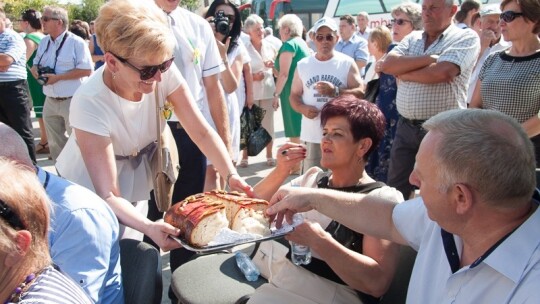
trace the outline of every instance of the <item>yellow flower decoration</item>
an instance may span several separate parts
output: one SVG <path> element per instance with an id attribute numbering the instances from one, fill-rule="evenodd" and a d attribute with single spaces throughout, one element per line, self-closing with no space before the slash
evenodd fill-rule
<path id="1" fill-rule="evenodd" d="M 193 61 L 195 65 L 197 65 L 199 64 L 199 60 L 201 55 L 199 48 L 195 47 L 195 46 L 191 40 L 192 39 L 188 39 L 189 42 L 191 47 L 193 50 Z"/>
<path id="2" fill-rule="evenodd" d="M 169 101 L 166 101 L 162 110 L 162 115 L 165 120 L 169 120 L 172 116 L 173 111 L 174 107 Z"/>

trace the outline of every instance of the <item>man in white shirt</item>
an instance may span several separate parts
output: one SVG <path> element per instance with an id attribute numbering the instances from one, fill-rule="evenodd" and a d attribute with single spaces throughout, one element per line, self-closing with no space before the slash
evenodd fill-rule
<path id="1" fill-rule="evenodd" d="M 41 19 L 44 33 L 49 34 L 43 38 L 39 44 L 31 72 L 38 81 L 43 83 L 43 91 L 46 96 L 43 112 L 43 116 L 49 143 L 51 157 L 56 163 L 56 159 L 67 142 L 71 129 L 69 122 L 69 109 L 72 96 L 82 83 L 93 71 L 93 63 L 89 49 L 83 39 L 67 31 L 68 23 L 68 15 L 66 10 L 59 7 L 50 6 L 45 8 Z"/>
<path id="2" fill-rule="evenodd" d="M 359 73 L 359 69 L 352 58 L 334 50 L 339 37 L 337 33 L 338 27 L 334 20 L 327 17 L 323 17 L 315 23 L 313 28 L 317 52 L 299 61 L 294 75 L 290 97 L 290 102 L 293 109 L 302 114 L 300 139 L 306 143 L 307 155 L 303 162 L 303 172 L 314 166 L 320 167 L 320 161 L 321 157 L 320 144 L 322 137 L 322 130 L 320 120 L 320 109 L 330 100 L 342 94 L 352 94 L 359 98 L 363 98 L 364 86 Z"/>
<path id="3" fill-rule="evenodd" d="M 358 30 L 358 34 L 367 41 L 371 32 L 371 28 L 367 25 L 369 25 L 369 15 L 366 11 L 362 11 L 360 12 L 359 12 L 356 18 L 357 20 Z"/>
<path id="4" fill-rule="evenodd" d="M 478 79 L 479 74 L 484 62 L 490 54 L 503 50 L 510 47 L 510 42 L 507 42 L 501 39 L 501 28 L 499 24 L 499 17 L 501 12 L 498 4 L 492 4 L 484 7 L 479 11 L 481 31 L 480 36 L 480 53 L 474 69 L 469 80 L 469 85 L 467 95 L 467 104 L 469 104 L 472 98 Z"/>
<path id="5" fill-rule="evenodd" d="M 535 159 L 533 146 L 523 129 L 515 120 L 500 112 L 477 109 L 466 110 L 456 109 L 437 114 L 424 123 L 424 127 L 428 132 L 422 142 L 410 180 L 420 188 L 420 197 L 398 204 L 373 196 L 318 189 L 282 188 L 272 197 L 267 213 L 272 216 L 278 213 L 278 227 L 284 214 L 291 223 L 292 214 L 314 209 L 358 232 L 409 246 L 418 251 L 407 292 L 407 303 L 458 303 L 462 304 L 491 303 L 537 303 L 540 296 L 540 239 L 537 234 L 540 222 L 539 196 L 536 192 Z"/>

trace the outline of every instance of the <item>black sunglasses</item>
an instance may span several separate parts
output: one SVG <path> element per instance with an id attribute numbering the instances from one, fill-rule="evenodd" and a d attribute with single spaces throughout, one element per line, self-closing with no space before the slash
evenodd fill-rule
<path id="1" fill-rule="evenodd" d="M 329 34 L 325 36 L 321 35 L 316 35 L 315 38 L 318 42 L 321 42 L 326 39 L 326 41 L 330 42 L 334 40 L 334 35 Z"/>
<path id="2" fill-rule="evenodd" d="M 513 22 L 512 21 L 516 18 L 524 15 L 522 13 L 512 11 L 506 11 L 500 14 L 500 20 L 502 20 L 507 23 Z"/>
<path id="3" fill-rule="evenodd" d="M 152 66 L 145 66 L 141 69 L 137 67 L 132 64 L 126 59 L 114 54 L 114 53 L 110 52 L 110 53 L 123 63 L 127 64 L 129 66 L 133 69 L 139 72 L 141 81 L 142 80 L 147 80 L 151 78 L 156 74 L 158 70 L 162 73 L 166 72 L 170 67 L 174 61 L 174 57 L 173 57 L 158 65 Z"/>
<path id="4" fill-rule="evenodd" d="M 391 22 L 392 24 L 403 25 L 407 22 L 411 23 L 412 25 L 412 21 L 411 21 L 404 19 L 392 19 Z"/>
<path id="5" fill-rule="evenodd" d="M 59 18 L 55 18 L 46 16 L 42 16 L 41 19 L 43 22 L 47 22 L 51 20 L 60 20 Z"/>
<path id="6" fill-rule="evenodd" d="M 18 229 L 20 230 L 25 229 L 25 227 L 22 222 L 18 215 L 11 210 L 11 209 L 4 201 L 0 200 L 0 217 L 2 217 L 12 228 L 16 230 Z"/>

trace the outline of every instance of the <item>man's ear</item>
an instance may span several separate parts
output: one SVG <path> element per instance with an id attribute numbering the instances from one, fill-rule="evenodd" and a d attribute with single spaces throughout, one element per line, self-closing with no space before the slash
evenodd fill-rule
<path id="1" fill-rule="evenodd" d="M 473 204 L 473 193 L 470 188 L 470 187 L 464 184 L 458 183 L 453 186 L 452 191 L 452 198 L 455 203 L 456 213 L 461 215 L 465 214 L 472 208 Z"/>
<path id="2" fill-rule="evenodd" d="M 32 236 L 29 231 L 25 230 L 20 230 L 22 231 L 17 231 L 15 238 L 16 247 L 16 251 L 8 253 L 3 264 L 7 267 L 11 267 L 15 265 L 21 261 L 26 255 L 30 249 L 32 241 Z"/>

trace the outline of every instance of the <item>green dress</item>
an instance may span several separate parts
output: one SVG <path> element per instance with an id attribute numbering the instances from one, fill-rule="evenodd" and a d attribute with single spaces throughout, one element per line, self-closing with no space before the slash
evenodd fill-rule
<path id="1" fill-rule="evenodd" d="M 300 137 L 302 115 L 291 108 L 289 98 L 294 75 L 298 62 L 302 59 L 310 55 L 310 51 L 305 42 L 299 37 L 295 37 L 284 42 L 278 53 L 275 66 L 278 71 L 280 70 L 279 61 L 281 54 L 285 52 L 293 53 L 293 56 L 287 80 L 283 89 L 280 94 L 281 108 L 283 119 L 285 135 L 287 137 Z"/>
<path id="2" fill-rule="evenodd" d="M 38 119 L 42 117 L 43 108 L 46 96 L 44 95 L 42 87 L 33 76 L 30 71 L 30 69 L 33 65 L 33 61 L 36 55 L 37 47 L 27 62 L 27 76 L 28 74 L 27 80 L 29 88 L 35 114 Z M 29 39 L 38 45 L 44 36 L 33 33 L 25 35 L 25 39 Z"/>

